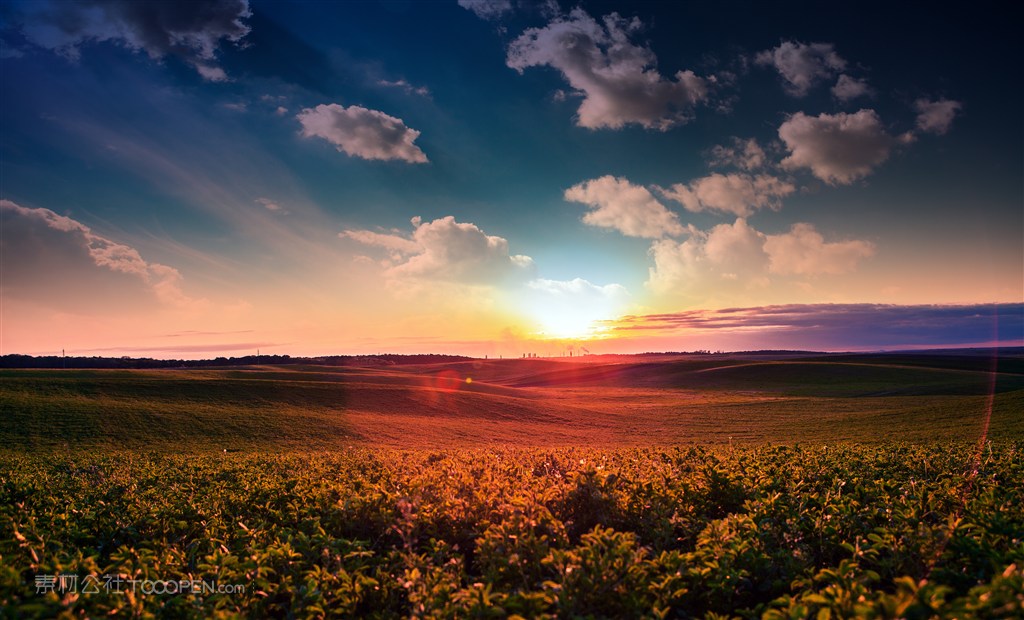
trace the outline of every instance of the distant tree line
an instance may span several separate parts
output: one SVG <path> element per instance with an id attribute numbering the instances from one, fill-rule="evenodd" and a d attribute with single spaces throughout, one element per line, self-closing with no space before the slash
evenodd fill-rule
<path id="1" fill-rule="evenodd" d="M 294 357 L 287 355 L 252 355 L 237 357 L 219 357 L 211 359 L 191 360 L 122 357 L 78 356 L 38 356 L 10 354 L 0 357 L 0 368 L 57 368 L 80 369 L 147 369 L 170 368 L 196 368 L 221 366 L 268 365 L 299 365 L 304 364 L 334 366 L 380 366 L 422 364 L 467 361 L 475 358 L 465 356 L 438 354 L 423 354 L 337 355 L 317 357 Z"/>
<path id="2" fill-rule="evenodd" d="M 799 355 L 817 353 L 813 351 L 795 350 L 766 350 L 744 351 L 725 351 L 719 350 L 713 351 L 705 349 L 690 351 L 675 351 L 653 352 L 643 352 L 636 355 L 651 356 L 680 355 Z"/>

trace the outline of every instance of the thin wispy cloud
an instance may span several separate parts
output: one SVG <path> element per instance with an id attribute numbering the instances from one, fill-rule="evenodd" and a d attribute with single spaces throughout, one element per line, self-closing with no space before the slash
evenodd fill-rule
<path id="1" fill-rule="evenodd" d="M 943 135 L 947 133 L 952 125 L 953 121 L 963 106 L 960 102 L 946 99 L 931 100 L 922 98 L 915 101 L 914 107 L 917 111 L 916 126 L 921 132 Z"/>
<path id="2" fill-rule="evenodd" d="M 398 89 L 407 94 L 420 96 L 421 97 L 430 98 L 431 94 L 429 89 L 425 86 L 416 86 L 403 79 L 393 80 L 393 81 L 382 79 L 377 82 L 378 85 L 388 88 Z"/>

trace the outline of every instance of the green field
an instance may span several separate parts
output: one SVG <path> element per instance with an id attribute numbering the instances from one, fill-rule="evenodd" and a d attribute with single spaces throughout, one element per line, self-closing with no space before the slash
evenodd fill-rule
<path id="1" fill-rule="evenodd" d="M 157 616 L 531 618 L 1021 617 L 1024 609 L 1024 375 L 1018 360 L 954 360 L 921 356 L 806 359 L 691 358 L 561 361 L 515 360 L 374 368 L 290 366 L 158 371 L 8 370 L 0 372 L 0 614 L 10 617 Z M 214 588 L 196 593 L 129 592 L 131 585 L 197 580 Z M 40 577 L 75 574 L 79 592 L 39 589 Z M 89 577 L 108 577 L 120 590 L 80 591 Z"/>
<path id="2" fill-rule="evenodd" d="M 14 449 L 118 448 L 183 450 L 344 448 L 352 445 L 401 448 L 474 447 L 487 445 L 607 447 L 786 443 L 814 441 L 923 441 L 978 438 L 987 422 L 993 438 L 1024 438 L 1024 365 L 1016 359 L 1004 361 L 999 373 L 991 373 L 986 358 L 971 360 L 953 368 L 935 367 L 937 360 L 923 356 L 893 361 L 868 357 L 841 361 L 678 358 L 650 361 L 575 363 L 539 360 L 514 360 L 373 368 L 294 366 L 199 370 L 112 371 L 108 370 L 0 370 L 0 405 L 3 415 L 0 443 Z"/>

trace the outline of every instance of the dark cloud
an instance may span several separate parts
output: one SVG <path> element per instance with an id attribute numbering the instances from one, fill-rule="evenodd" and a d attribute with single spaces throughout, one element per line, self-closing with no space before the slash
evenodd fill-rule
<path id="1" fill-rule="evenodd" d="M 629 316 L 614 322 L 614 329 L 623 332 L 673 332 L 712 331 L 725 333 L 742 331 L 751 336 L 749 341 L 762 343 L 760 348 L 793 347 L 820 347 L 827 342 L 830 349 L 858 349 L 931 346 L 950 346 L 999 342 L 1007 346 L 1018 346 L 1024 343 L 1024 303 L 1004 303 L 1000 304 L 957 305 L 813 304 L 798 304 L 712 310 L 696 310 L 677 313 Z"/>
<path id="2" fill-rule="evenodd" d="M 560 71 L 575 93 L 583 97 L 577 112 L 577 125 L 591 129 L 618 129 L 631 124 L 663 131 L 692 120 L 694 106 L 707 100 L 713 80 L 699 77 L 689 70 L 677 72 L 674 77 L 665 77 L 657 69 L 657 59 L 649 47 L 632 42 L 644 27 L 638 18 L 626 19 L 615 13 L 607 14 L 600 23 L 579 7 L 557 18 L 544 27 L 528 29 L 508 46 L 506 64 L 521 73 L 529 67 L 548 66 Z"/>
<path id="3" fill-rule="evenodd" d="M 914 107 L 919 112 L 916 121 L 916 126 L 922 132 L 942 135 L 948 132 L 954 118 L 962 107 L 961 102 L 944 99 L 940 99 L 933 101 L 923 98 L 915 101 Z"/>
<path id="4" fill-rule="evenodd" d="M 909 135 L 901 137 L 890 135 L 876 112 L 870 109 L 862 109 L 855 113 L 820 114 L 816 116 L 810 116 L 798 111 L 781 124 L 777 132 L 791 154 L 780 162 L 785 169 L 792 170 L 806 168 L 821 180 L 834 185 L 846 185 L 866 176 L 875 168 L 885 162 L 896 145 L 910 140 Z"/>
<path id="5" fill-rule="evenodd" d="M 774 67 L 783 79 L 787 92 L 793 96 L 800 97 L 807 95 L 811 88 L 822 81 L 830 78 L 847 66 L 846 61 L 835 52 L 834 46 L 830 43 L 814 43 L 808 44 L 792 41 L 784 41 L 774 49 L 759 52 L 755 57 L 755 64 Z"/>
<path id="6" fill-rule="evenodd" d="M 208 81 L 222 81 L 228 77 L 217 61 L 217 51 L 223 40 L 239 43 L 251 30 L 244 20 L 250 16 L 248 0 L 191 0 L 184 2 L 169 0 L 79 0 L 72 2 L 43 2 L 31 4 L 24 14 L 22 28 L 29 42 L 76 59 L 83 44 L 108 41 L 116 43 L 134 51 L 144 52 L 155 61 L 172 55 L 191 65 Z"/>

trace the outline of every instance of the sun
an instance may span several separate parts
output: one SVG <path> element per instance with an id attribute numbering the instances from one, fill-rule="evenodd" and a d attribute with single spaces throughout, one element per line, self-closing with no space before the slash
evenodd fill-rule
<path id="1" fill-rule="evenodd" d="M 532 319 L 539 329 L 539 335 L 548 339 L 588 339 L 600 337 L 605 330 L 599 321 L 613 318 L 590 312 L 579 313 L 573 312 L 565 312 L 539 309 L 537 313 L 532 313 Z"/>
<path id="2" fill-rule="evenodd" d="M 521 313 L 533 327 L 539 337 L 546 339 L 569 339 L 578 340 L 609 338 L 610 332 L 607 322 L 622 315 L 622 300 L 616 297 L 594 294 L 589 295 L 563 294 L 559 291 L 546 290 L 535 294 L 527 294 L 522 297 L 519 304 Z"/>

